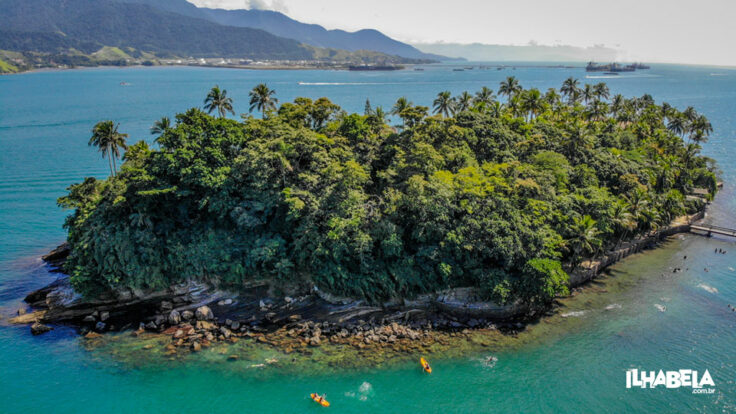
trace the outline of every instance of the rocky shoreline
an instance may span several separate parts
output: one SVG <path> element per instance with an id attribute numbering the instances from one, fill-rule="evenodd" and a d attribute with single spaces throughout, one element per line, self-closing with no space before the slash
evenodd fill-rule
<path id="1" fill-rule="evenodd" d="M 94 299 L 83 298 L 72 289 L 68 276 L 62 274 L 55 282 L 28 295 L 25 299 L 31 309 L 20 309 L 10 323 L 29 324 L 35 336 L 52 330 L 51 324 L 73 325 L 87 339 L 99 338 L 104 332 L 132 331 L 134 336 L 152 334 L 170 338 L 170 342 L 165 345 L 165 355 L 196 352 L 219 343 L 235 343 L 242 339 L 250 339 L 276 348 L 287 354 L 293 352 L 309 353 L 309 349 L 325 344 L 344 345 L 360 350 L 388 347 L 396 352 L 421 350 L 433 343 L 445 343 L 449 337 L 466 335 L 473 330 L 497 330 L 511 333 L 524 329 L 526 323 L 535 316 L 521 303 L 500 306 L 480 299 L 472 288 L 456 288 L 407 300 L 388 302 L 376 307 L 353 299 L 336 297 L 315 287 L 305 287 L 291 296 L 273 297 L 266 282 L 255 282 L 235 293 L 217 289 L 204 283 L 190 282 L 176 285 L 164 290 L 150 291 L 122 288 Z M 704 211 L 694 215 L 680 218 L 656 233 L 627 243 L 597 260 L 585 262 L 570 276 L 572 289 L 587 282 L 604 268 L 629 255 L 651 247 L 667 236 L 688 231 L 691 224 L 703 217 Z M 42 258 L 54 271 L 58 271 L 69 252 L 68 246 L 62 245 Z"/>

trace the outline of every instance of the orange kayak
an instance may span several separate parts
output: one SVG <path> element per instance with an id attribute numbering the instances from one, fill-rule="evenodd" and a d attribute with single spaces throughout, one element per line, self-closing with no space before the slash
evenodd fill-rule
<path id="1" fill-rule="evenodd" d="M 310 396 L 314 401 L 320 404 L 325 407 L 329 407 L 330 405 L 331 404 L 319 395 L 315 393 L 311 393 Z"/>
<path id="2" fill-rule="evenodd" d="M 425 358 L 421 357 L 420 359 L 420 363 L 424 371 L 431 374 L 432 370 L 431 366 L 429 364 L 426 360 Z"/>

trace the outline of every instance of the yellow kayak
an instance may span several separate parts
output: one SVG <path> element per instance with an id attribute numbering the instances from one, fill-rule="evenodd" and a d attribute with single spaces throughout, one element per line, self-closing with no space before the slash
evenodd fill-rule
<path id="1" fill-rule="evenodd" d="M 321 396 L 315 393 L 311 393 L 310 396 L 314 401 L 320 404 L 325 407 L 329 407 L 330 405 L 331 404 L 327 401 Z"/>
<path id="2" fill-rule="evenodd" d="M 420 359 L 420 363 L 424 371 L 431 374 L 432 370 L 431 366 L 429 364 L 424 357 L 421 357 Z"/>

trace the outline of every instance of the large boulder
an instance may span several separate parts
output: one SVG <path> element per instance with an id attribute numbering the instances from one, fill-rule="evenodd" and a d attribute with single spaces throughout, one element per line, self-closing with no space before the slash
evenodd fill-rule
<path id="1" fill-rule="evenodd" d="M 178 325 L 181 321 L 181 316 L 179 312 L 175 310 L 172 310 L 168 316 L 168 323 L 171 325 Z"/>
<path id="2" fill-rule="evenodd" d="M 211 309 L 207 306 L 202 306 L 198 308 L 197 308 L 195 312 L 195 316 L 197 320 L 210 320 L 214 319 L 214 315 Z"/>

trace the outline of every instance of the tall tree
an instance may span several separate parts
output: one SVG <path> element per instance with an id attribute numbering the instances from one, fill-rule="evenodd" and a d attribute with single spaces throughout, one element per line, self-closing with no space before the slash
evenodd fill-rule
<path id="1" fill-rule="evenodd" d="M 439 93 L 433 103 L 434 111 L 435 114 L 440 114 L 445 117 L 448 117 L 454 113 L 454 99 L 451 95 L 451 91 L 444 91 Z"/>
<path id="2" fill-rule="evenodd" d="M 601 82 L 596 84 L 593 87 L 593 94 L 596 99 L 601 100 L 607 100 L 610 96 L 610 92 L 609 88 L 605 83 Z"/>
<path id="3" fill-rule="evenodd" d="M 204 109 L 210 113 L 217 111 L 220 117 L 224 117 L 229 112 L 233 114 L 232 99 L 227 96 L 227 91 L 223 89 L 221 90 L 217 84 L 216 86 L 211 89 L 204 101 Z"/>
<path id="4" fill-rule="evenodd" d="M 400 97 L 396 102 L 392 108 L 390 112 L 390 114 L 394 115 L 399 116 L 401 112 L 411 106 L 412 106 L 412 103 L 405 97 Z"/>
<path id="5" fill-rule="evenodd" d="M 171 128 L 171 122 L 169 117 L 163 117 L 155 122 L 150 129 L 151 135 L 159 135 L 153 142 L 158 142 L 162 134 Z"/>
<path id="6" fill-rule="evenodd" d="M 511 97 L 516 95 L 523 90 L 518 80 L 515 77 L 511 76 L 506 79 L 500 83 L 499 94 L 507 97 L 509 100 Z"/>
<path id="7" fill-rule="evenodd" d="M 495 96 L 492 89 L 484 86 L 480 91 L 476 92 L 474 100 L 474 105 L 484 104 L 489 107 L 495 100 Z"/>
<path id="8" fill-rule="evenodd" d="M 560 90 L 561 94 L 568 98 L 568 102 L 571 103 L 575 102 L 576 98 L 579 93 L 579 81 L 573 77 L 569 77 L 564 81 Z"/>
<path id="9" fill-rule="evenodd" d="M 266 111 L 275 109 L 279 101 L 274 96 L 276 92 L 263 83 L 260 83 L 249 92 L 250 102 L 249 112 L 252 112 L 257 109 L 265 116 Z"/>
<path id="10" fill-rule="evenodd" d="M 127 149 L 126 140 L 129 134 L 120 133 L 118 130 L 119 124 L 116 125 L 112 120 L 98 122 L 92 129 L 92 135 L 87 145 L 97 147 L 103 157 L 107 156 L 112 176 L 116 176 L 116 159 L 120 157 L 120 153 L 121 149 Z"/>
<path id="11" fill-rule="evenodd" d="M 579 264 L 583 256 L 594 253 L 602 242 L 599 237 L 600 231 L 596 226 L 597 222 L 588 215 L 581 217 L 575 217 L 572 226 L 572 232 L 573 236 L 568 241 L 568 245 L 571 249 L 573 253 L 573 266 Z"/>
<path id="12" fill-rule="evenodd" d="M 593 86 L 589 84 L 585 84 L 581 94 L 583 101 L 587 104 L 592 100 L 594 99 L 595 95 Z"/>
<path id="13" fill-rule="evenodd" d="M 523 111 L 527 113 L 528 119 L 529 120 L 533 119 L 540 113 L 544 110 L 545 104 L 544 100 L 542 98 L 541 93 L 538 89 L 534 88 L 522 93 L 521 98 L 521 103 Z"/>
<path id="14" fill-rule="evenodd" d="M 473 101 L 473 96 L 466 91 L 465 91 L 455 98 L 455 112 L 461 112 L 466 111 L 470 109 Z"/>

